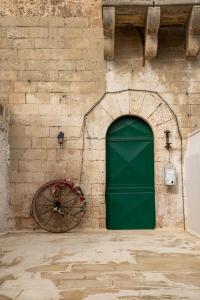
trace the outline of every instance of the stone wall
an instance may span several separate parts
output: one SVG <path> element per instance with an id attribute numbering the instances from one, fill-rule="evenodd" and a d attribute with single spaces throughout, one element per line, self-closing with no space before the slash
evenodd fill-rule
<path id="1" fill-rule="evenodd" d="M 0 105 L 0 179 L 1 177 L 0 184 L 0 232 L 8 229 L 9 207 L 9 154 L 8 137 L 9 115 L 8 111 L 4 106 Z"/>
<path id="2" fill-rule="evenodd" d="M 11 156 L 10 190 L 11 196 L 11 210 L 10 227 L 15 228 L 33 228 L 35 224 L 30 216 L 30 207 L 33 196 L 40 184 L 55 178 L 69 177 L 76 182 L 79 181 L 80 174 L 81 148 L 82 142 L 81 138 L 83 115 L 103 93 L 105 89 L 105 65 L 103 59 L 103 29 L 95 20 L 100 20 L 101 10 L 96 10 L 96 14 L 91 22 L 90 13 L 87 18 L 83 12 L 80 17 L 69 17 L 65 18 L 59 17 L 1 17 L 0 22 L 1 44 L 0 54 L 1 58 L 0 65 L 1 103 L 5 104 L 10 108 L 11 114 L 10 138 Z M 65 135 L 65 143 L 61 149 L 56 138 L 59 131 L 63 131 Z M 94 0 L 94 5 L 98 3 Z"/>
<path id="3" fill-rule="evenodd" d="M 107 72 L 103 56 L 103 33 L 100 1 L 86 1 L 47 1 L 24 1 L 15 1 L 15 5 L 10 1 L 2 1 L 1 9 L 0 30 L 1 39 L 0 44 L 0 101 L 8 107 L 12 112 L 10 131 L 11 159 L 10 190 L 11 211 L 10 224 L 11 228 L 33 228 L 35 224 L 30 216 L 30 207 L 33 195 L 42 183 L 55 178 L 70 177 L 75 181 L 80 182 L 82 153 L 84 157 L 82 177 L 82 186 L 89 203 L 86 217 L 82 223 L 83 227 L 96 228 L 105 227 L 105 137 L 101 140 L 93 142 L 85 135 L 85 148 L 83 152 L 83 124 L 84 116 L 106 91 L 113 92 L 131 89 L 133 93 L 126 102 L 122 93 L 116 96 L 106 98 L 108 107 L 114 114 L 116 97 L 121 101 L 121 112 L 127 105 L 134 104 L 128 113 L 144 116 L 144 111 L 133 106 L 141 104 L 142 108 L 147 109 L 145 119 L 149 122 L 150 115 L 156 110 L 154 96 L 164 104 L 159 112 L 159 130 L 155 127 L 157 149 L 155 153 L 156 166 L 156 188 L 160 197 L 156 204 L 159 211 L 157 222 L 157 227 L 183 227 L 184 221 L 183 209 L 184 203 L 182 180 L 182 169 L 183 157 L 187 141 L 187 134 L 200 126 L 199 75 L 200 57 L 191 60 L 184 57 L 184 28 L 160 28 L 158 56 L 153 61 L 144 61 L 143 41 L 139 30 L 127 28 L 116 30 L 116 56 L 114 62 L 107 62 Z M 163 169 L 169 162 L 169 154 L 165 147 L 164 129 L 172 129 L 171 141 L 172 141 L 171 161 L 178 169 L 178 186 L 169 190 L 163 185 Z M 92 125 L 93 121 L 99 123 L 98 133 L 102 136 L 109 116 L 97 105 L 94 110 L 94 118 L 87 119 Z M 61 149 L 56 139 L 59 131 L 63 131 L 65 135 L 64 145 Z M 168 119 L 168 111 L 173 117 Z M 141 95 L 145 95 L 141 100 Z"/>

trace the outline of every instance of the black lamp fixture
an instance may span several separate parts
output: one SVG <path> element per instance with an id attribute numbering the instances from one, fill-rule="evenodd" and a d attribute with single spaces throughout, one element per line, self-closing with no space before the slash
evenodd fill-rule
<path id="1" fill-rule="evenodd" d="M 60 145 L 61 146 L 63 144 L 64 140 L 64 133 L 60 131 L 57 137 L 58 141 L 58 142 Z"/>
<path id="2" fill-rule="evenodd" d="M 166 143 L 165 148 L 168 150 L 172 149 L 171 148 L 171 144 L 173 144 L 169 142 L 169 137 L 171 132 L 168 130 L 167 130 L 164 132 L 166 136 Z"/>

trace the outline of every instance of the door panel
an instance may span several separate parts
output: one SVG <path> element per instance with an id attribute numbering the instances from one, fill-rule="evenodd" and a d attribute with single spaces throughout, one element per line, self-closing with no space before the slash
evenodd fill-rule
<path id="1" fill-rule="evenodd" d="M 155 227 L 155 212 L 154 179 L 154 161 L 153 134 L 151 128 L 142 120 L 140 118 L 127 116 L 117 120 L 112 124 L 107 133 L 106 144 L 106 181 L 106 207 L 107 211 L 106 216 L 107 229 L 151 229 Z"/>

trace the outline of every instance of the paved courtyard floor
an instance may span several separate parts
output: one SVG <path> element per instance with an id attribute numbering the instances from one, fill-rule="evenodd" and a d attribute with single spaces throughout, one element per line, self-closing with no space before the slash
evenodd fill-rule
<path id="1" fill-rule="evenodd" d="M 164 300 L 169 299 L 180 300 L 200 300 L 200 239 L 182 231 L 166 231 L 156 230 L 154 231 L 110 231 L 91 233 L 71 233 L 61 234 L 12 232 L 0 236 L 0 261 L 0 299 L 35 300 L 55 300 L 59 299 L 72 300 L 150 300 Z"/>

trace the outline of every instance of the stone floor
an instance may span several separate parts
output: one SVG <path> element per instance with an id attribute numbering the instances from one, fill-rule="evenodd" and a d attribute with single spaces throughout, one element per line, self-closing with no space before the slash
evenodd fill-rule
<path id="1" fill-rule="evenodd" d="M 69 233 L 60 235 L 44 233 L 8 233 L 0 236 L 0 255 L 1 259 L 0 278 L 0 299 L 35 300 L 55 300 L 59 299 L 72 300 L 139 300 L 143 299 L 148 300 L 152 299 L 163 300 L 169 299 L 200 300 L 200 239 L 185 232 L 179 231 L 166 231 L 156 230 L 154 231 L 109 231 L 94 233 Z"/>

